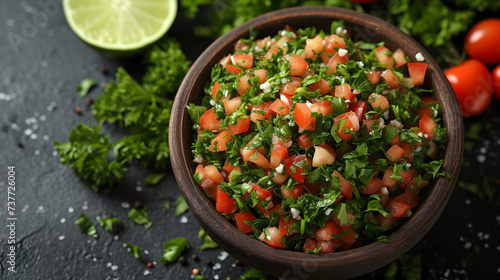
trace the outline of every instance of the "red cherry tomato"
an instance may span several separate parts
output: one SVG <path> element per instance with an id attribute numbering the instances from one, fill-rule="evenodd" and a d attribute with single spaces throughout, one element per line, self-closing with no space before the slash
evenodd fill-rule
<path id="1" fill-rule="evenodd" d="M 499 65 L 495 67 L 492 73 L 492 77 L 493 87 L 495 91 L 495 95 L 498 100 L 500 100 L 500 65 Z"/>
<path id="2" fill-rule="evenodd" d="M 492 97 L 492 89 L 490 73 L 488 69 L 481 61 L 474 59 L 467 59 L 460 65 L 451 67 L 445 71 L 445 73 L 456 94 L 461 109 L 464 116 L 473 116 L 481 114 L 490 104 Z"/>
<path id="3" fill-rule="evenodd" d="M 486 19 L 479 22 L 472 27 L 468 32 L 465 42 L 465 46 L 468 56 L 479 60 L 487 64 L 500 64 L 500 36 L 498 36 L 498 32 L 500 29 L 500 19 L 492 18 L 494 19 Z"/>

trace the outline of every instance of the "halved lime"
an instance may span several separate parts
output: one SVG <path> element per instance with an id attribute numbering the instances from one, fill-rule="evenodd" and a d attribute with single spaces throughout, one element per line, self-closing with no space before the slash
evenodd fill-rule
<path id="1" fill-rule="evenodd" d="M 177 0 L 63 0 L 63 6 L 64 12 L 69 25 L 76 35 L 90 45 L 106 53 L 122 56 L 135 54 L 139 52 L 162 37 L 168 30 L 172 24 L 176 16 L 177 10 Z"/>

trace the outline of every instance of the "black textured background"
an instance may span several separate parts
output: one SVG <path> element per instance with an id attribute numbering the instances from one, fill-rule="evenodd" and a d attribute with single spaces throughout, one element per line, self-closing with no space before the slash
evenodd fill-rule
<path id="1" fill-rule="evenodd" d="M 174 215 L 175 202 L 179 194 L 172 172 L 156 187 L 146 187 L 141 184 L 150 172 L 131 165 L 121 185 L 108 196 L 94 192 L 88 185 L 77 178 L 71 170 L 59 163 L 59 157 L 54 154 L 53 141 L 67 142 L 70 130 L 80 122 L 94 123 L 90 108 L 82 98 L 78 97 L 76 85 L 85 78 L 91 78 L 99 84 L 113 79 L 116 68 L 121 65 L 139 77 L 144 70 L 136 59 L 118 59 L 105 56 L 93 50 L 76 37 L 66 23 L 60 0 L 37 0 L 27 1 L 5 0 L 0 6 L 0 237 L 1 244 L 0 279 L 192 279 L 191 270 L 196 267 L 209 279 L 238 279 L 249 267 L 238 268 L 233 257 L 225 257 L 220 249 L 200 251 L 201 241 L 196 237 L 200 228 L 189 211 L 183 215 L 189 222 L 181 223 L 181 216 Z M 500 209 L 457 187 L 448 206 L 434 228 L 412 251 L 409 255 L 422 254 L 423 279 L 500 279 Z M 474 121 L 483 123 L 482 139 L 473 141 L 474 148 L 465 154 L 460 181 L 481 183 L 484 177 L 499 181 L 500 123 L 500 103 L 495 99 L 488 111 L 479 117 L 465 119 L 466 131 Z M 16 166 L 16 261 L 17 275 L 7 272 L 7 178 L 8 166 Z M 189 59 L 194 60 L 211 41 L 194 37 L 191 26 L 204 22 L 200 17 L 190 22 L 179 15 L 167 35 L 177 37 Z M 186 237 L 192 247 L 184 254 L 188 262 L 183 265 L 177 263 L 166 266 L 159 262 L 165 241 L 182 236 Z M 149 207 L 149 216 L 154 225 L 147 231 L 130 221 L 124 204 L 133 205 L 138 200 Z M 96 219 L 111 214 L 123 221 L 125 228 L 115 237 L 99 226 Z M 95 239 L 80 233 L 74 222 L 84 212 L 97 227 L 99 237 Z M 148 251 L 145 255 L 146 261 L 157 262 L 153 269 L 130 256 L 124 246 L 127 241 Z M 112 126 L 104 125 L 104 131 L 118 136 L 121 132 Z M 167 199 L 171 201 L 172 209 L 167 211 L 161 207 Z M 102 91 L 98 87 L 91 91 L 90 97 L 94 98 Z M 359 278 L 378 279 L 381 272 Z M 77 106 L 82 107 L 82 115 L 75 114 L 73 110 Z M 98 69 L 105 66 L 110 74 L 104 75 Z M 209 258 L 216 266 L 212 268 L 204 263 Z M 200 261 L 191 260 L 191 254 L 198 254 Z M 499 182 L 494 187 L 500 192 Z"/>

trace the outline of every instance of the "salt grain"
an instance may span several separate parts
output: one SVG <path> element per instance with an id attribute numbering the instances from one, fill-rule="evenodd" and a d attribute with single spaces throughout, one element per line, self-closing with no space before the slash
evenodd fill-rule
<path id="1" fill-rule="evenodd" d="M 59 241 L 60 239 L 61 241 L 65 239 L 65 237 L 66 236 L 62 235 L 58 237 Z"/>
<path id="2" fill-rule="evenodd" d="M 106 267 L 108 267 L 108 268 L 112 266 L 112 264 L 113 263 L 110 262 L 106 263 Z"/>
<path id="3" fill-rule="evenodd" d="M 137 192 L 141 192 L 143 190 L 142 186 L 136 186 L 135 188 Z"/>
<path id="4" fill-rule="evenodd" d="M 222 261 L 224 261 L 229 255 L 227 252 L 223 251 L 218 255 L 218 259 Z"/>
<path id="5" fill-rule="evenodd" d="M 119 240 L 119 236 L 118 235 L 114 235 L 113 238 L 115 241 Z"/>
<path id="6" fill-rule="evenodd" d="M 144 276 L 146 276 L 152 273 L 148 270 L 145 270 L 143 273 Z"/>
<path id="7" fill-rule="evenodd" d="M 112 267 L 111 265 L 111 270 L 115 271 L 119 268 L 118 267 L 117 265 L 113 265 Z"/>
<path id="8" fill-rule="evenodd" d="M 21 212 L 25 213 L 28 209 L 29 207 L 29 205 L 25 205 L 21 210 Z"/>
<path id="9" fill-rule="evenodd" d="M 74 208 L 70 207 L 69 206 L 68 211 L 69 213 L 73 213 L 74 212 Z"/>
<path id="10" fill-rule="evenodd" d="M 122 202 L 121 205 L 121 207 L 126 209 L 130 208 L 130 204 L 127 202 Z"/>
<path id="11" fill-rule="evenodd" d="M 486 159 L 486 156 L 481 154 L 479 155 L 477 155 L 477 161 L 480 163 L 484 163 Z"/>
<path id="12" fill-rule="evenodd" d="M 465 243 L 464 246 L 465 249 L 470 249 L 472 247 L 472 243 L 468 241 L 468 242 Z"/>
<path id="13" fill-rule="evenodd" d="M 63 223 L 64 223 L 66 222 L 66 218 L 62 217 L 64 218 L 61 218 L 60 222 Z"/>
<path id="14" fill-rule="evenodd" d="M 466 199 L 465 202 L 466 205 L 470 205 L 471 204 L 471 200 L 470 199 Z"/>
<path id="15" fill-rule="evenodd" d="M 186 216 L 182 216 L 180 219 L 180 223 L 184 224 L 188 222 L 188 218 Z"/>
<path id="16" fill-rule="evenodd" d="M 216 270 L 221 269 L 222 265 L 219 263 L 215 263 L 212 268 L 214 270 Z"/>

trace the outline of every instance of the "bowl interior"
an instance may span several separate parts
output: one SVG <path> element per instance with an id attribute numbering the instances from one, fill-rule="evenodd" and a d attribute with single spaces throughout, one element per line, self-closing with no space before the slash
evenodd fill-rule
<path id="1" fill-rule="evenodd" d="M 180 189 L 195 217 L 208 234 L 225 250 L 238 259 L 266 273 L 282 277 L 294 275 L 307 275 L 311 279 L 349 278 L 365 274 L 377 269 L 391 262 L 410 249 L 428 232 L 443 210 L 453 190 L 459 171 L 463 148 L 463 125 L 459 107 L 452 89 L 442 71 L 426 50 L 415 41 L 395 27 L 373 16 L 339 8 L 319 7 L 303 7 L 280 10 L 258 17 L 236 28 L 215 41 L 195 62 L 186 76 L 179 90 L 173 106 L 169 135 L 172 165 Z M 193 136 L 190 120 L 185 108 L 188 103 L 200 104 L 204 93 L 203 89 L 210 77 L 211 68 L 223 57 L 232 52 L 235 42 L 240 38 L 248 38 L 251 25 L 257 30 L 259 38 L 275 34 L 287 24 L 297 29 L 312 26 L 329 33 L 332 20 L 342 19 L 350 27 L 354 41 L 361 40 L 368 42 L 383 42 L 391 50 L 401 48 L 410 59 L 415 61 L 415 54 L 422 53 L 428 65 L 424 87 L 432 90 L 443 112 L 443 121 L 448 133 L 449 140 L 442 168 L 451 176 L 452 180 L 442 178 L 437 181 L 428 197 L 408 220 L 388 237 L 389 243 L 376 242 L 357 248 L 331 254 L 307 254 L 300 252 L 287 251 L 273 248 L 240 232 L 236 227 L 223 218 L 193 179 L 195 165 L 191 151 Z"/>

